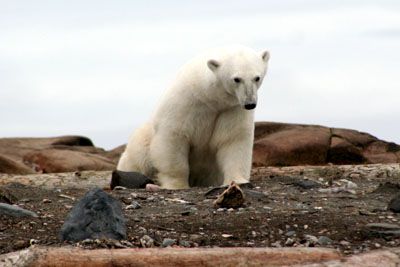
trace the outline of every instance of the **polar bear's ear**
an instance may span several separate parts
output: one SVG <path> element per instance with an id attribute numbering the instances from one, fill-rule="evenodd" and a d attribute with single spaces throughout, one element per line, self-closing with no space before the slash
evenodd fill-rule
<path id="1" fill-rule="evenodd" d="M 207 64 L 209 68 L 213 71 L 214 71 L 219 68 L 220 64 L 219 62 L 213 59 L 209 59 L 211 60 L 208 60 Z"/>
<path id="2" fill-rule="evenodd" d="M 264 51 L 263 53 L 262 51 L 262 58 L 264 62 L 268 62 L 268 61 L 270 57 L 270 53 L 268 51 Z"/>

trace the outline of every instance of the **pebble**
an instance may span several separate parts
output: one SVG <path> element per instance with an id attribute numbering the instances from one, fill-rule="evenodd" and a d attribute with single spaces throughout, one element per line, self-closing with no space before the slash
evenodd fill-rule
<path id="1" fill-rule="evenodd" d="M 230 238 L 234 236 L 230 234 L 229 234 L 222 234 L 221 236 L 225 238 Z"/>
<path id="2" fill-rule="evenodd" d="M 126 210 L 133 209 L 140 209 L 141 207 L 141 205 L 136 201 L 132 201 L 130 205 L 126 206 L 125 210 L 126 208 Z"/>
<path id="3" fill-rule="evenodd" d="M 139 227 L 138 228 L 138 232 L 141 234 L 145 234 L 143 235 L 147 234 L 147 229 L 141 226 Z"/>
<path id="4" fill-rule="evenodd" d="M 289 237 L 297 235 L 296 234 L 296 232 L 294 231 L 288 231 L 285 235 Z"/>
<path id="5" fill-rule="evenodd" d="M 162 247 L 168 247 L 173 245 L 177 242 L 176 241 L 175 239 L 165 238 L 164 239 L 162 243 Z"/>
<path id="6" fill-rule="evenodd" d="M 391 211 L 396 213 L 400 213 L 400 194 L 398 194 L 394 196 L 389 202 L 387 209 Z"/>
<path id="7" fill-rule="evenodd" d="M 318 242 L 318 238 L 316 236 L 310 235 L 304 235 L 305 239 L 310 242 L 310 243 L 315 244 Z"/>
<path id="8" fill-rule="evenodd" d="M 186 210 L 182 212 L 181 213 L 182 216 L 186 216 L 190 215 L 191 211 L 190 210 Z"/>
<path id="9" fill-rule="evenodd" d="M 282 247 L 281 242 L 279 241 L 278 241 L 271 243 L 272 248 L 273 247 L 277 247 L 278 248 Z"/>
<path id="10" fill-rule="evenodd" d="M 320 236 L 318 239 L 317 243 L 324 246 L 324 245 L 328 245 L 332 243 L 333 242 L 329 237 L 325 236 Z"/>
<path id="11" fill-rule="evenodd" d="M 218 212 L 222 212 L 226 210 L 225 208 L 218 208 L 217 210 Z"/>
<path id="12" fill-rule="evenodd" d="M 150 192 L 154 192 L 159 191 L 161 190 L 160 186 L 153 184 L 149 184 L 151 183 L 147 184 L 146 185 L 145 190 Z"/>
<path id="13" fill-rule="evenodd" d="M 321 187 L 321 184 L 312 180 L 305 179 L 303 180 L 297 181 L 292 184 L 303 189 L 310 189 L 314 188 Z"/>
<path id="14" fill-rule="evenodd" d="M 42 202 L 45 203 L 50 203 L 53 202 L 49 199 L 43 199 Z"/>
<path id="15" fill-rule="evenodd" d="M 196 234 L 191 234 L 189 237 L 190 240 L 194 242 L 198 242 L 204 238 L 200 235 Z"/>
<path id="16" fill-rule="evenodd" d="M 38 215 L 34 212 L 21 208 L 20 207 L 4 203 L 0 203 L 0 215 L 4 215 L 16 217 L 38 217 Z"/>
<path id="17" fill-rule="evenodd" d="M 179 246 L 184 247 L 191 247 L 191 243 L 189 241 L 181 240 L 179 242 Z"/>
<path id="18" fill-rule="evenodd" d="M 285 246 L 292 246 L 295 242 L 295 240 L 291 238 L 288 238 L 285 243 Z"/>
<path id="19" fill-rule="evenodd" d="M 140 242 L 142 246 L 146 248 L 153 247 L 154 247 L 154 240 L 150 237 L 148 235 L 144 235 L 141 239 L 140 237 Z"/>
<path id="20" fill-rule="evenodd" d="M 344 246 L 348 246 L 352 244 L 351 243 L 347 241 L 343 240 L 338 243 Z"/>
<path id="21" fill-rule="evenodd" d="M 128 188 L 121 186 L 116 186 L 112 189 L 115 190 L 117 191 L 118 190 L 125 190 Z"/>

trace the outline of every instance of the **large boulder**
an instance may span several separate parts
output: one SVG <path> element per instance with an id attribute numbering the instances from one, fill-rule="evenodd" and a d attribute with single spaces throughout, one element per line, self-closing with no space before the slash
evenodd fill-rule
<path id="1" fill-rule="evenodd" d="M 42 173 L 63 172 L 70 172 L 84 170 L 113 170 L 116 164 L 115 159 L 118 156 L 113 153 L 108 152 L 103 149 L 95 147 L 89 138 L 80 136 L 60 136 L 62 137 L 44 138 L 0 138 L 0 173 L 21 174 L 26 174 L 38 172 Z"/>
<path id="2" fill-rule="evenodd" d="M 394 143 L 387 142 L 380 140 L 369 134 L 347 129 L 331 128 L 321 126 L 311 125 L 291 124 L 268 122 L 258 122 L 255 126 L 255 137 L 253 155 L 253 166 L 279 166 L 302 165 L 322 165 L 330 163 L 337 164 L 358 164 L 381 163 L 396 163 L 400 162 L 400 146 Z"/>

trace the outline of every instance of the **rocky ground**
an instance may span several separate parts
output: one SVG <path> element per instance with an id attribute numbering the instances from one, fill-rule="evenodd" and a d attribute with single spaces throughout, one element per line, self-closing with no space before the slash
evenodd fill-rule
<path id="1" fill-rule="evenodd" d="M 87 240 L 71 245 L 85 248 L 158 247 L 180 246 L 179 247 L 311 247 L 334 248 L 344 254 L 356 254 L 372 250 L 397 247 L 400 245 L 400 215 L 387 209 L 389 201 L 400 191 L 400 164 L 381 164 L 377 165 L 357 165 L 314 167 L 267 167 L 253 169 L 252 182 L 254 188 L 245 190 L 246 204 L 238 209 L 215 208 L 213 203 L 221 189 L 209 192 L 210 188 L 195 188 L 175 191 L 163 190 L 154 192 L 138 189 L 106 190 L 121 202 L 127 222 L 127 239 L 119 242 L 108 240 Z M 14 217 L 0 213 L 0 253 L 6 253 L 37 245 L 52 247 L 63 247 L 71 244 L 61 242 L 59 236 L 60 229 L 67 215 L 75 203 L 95 184 L 106 189 L 111 176 L 110 172 L 85 172 L 79 173 L 36 175 L 1 175 L 0 202 L 13 204 L 36 213 L 38 217 Z"/>

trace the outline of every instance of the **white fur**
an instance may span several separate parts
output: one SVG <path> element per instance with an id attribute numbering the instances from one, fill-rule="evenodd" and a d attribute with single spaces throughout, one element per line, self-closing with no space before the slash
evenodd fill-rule
<path id="1" fill-rule="evenodd" d="M 257 91 L 261 84 L 266 72 L 269 52 L 258 53 L 249 48 L 241 46 L 234 46 L 212 50 L 192 60 L 183 67 L 169 89 L 164 95 L 151 120 L 136 131 L 129 140 L 127 147 L 120 160 L 117 169 L 124 171 L 137 171 L 156 179 L 163 188 L 174 189 L 188 188 L 190 186 L 203 186 L 228 184 L 232 181 L 239 183 L 245 183 L 249 181 L 251 168 L 254 127 L 254 110 L 247 110 L 243 107 L 247 104 L 257 104 Z M 235 82 L 233 78 L 239 78 L 240 82 Z M 260 79 L 257 83 L 255 80 L 258 75 Z"/>

